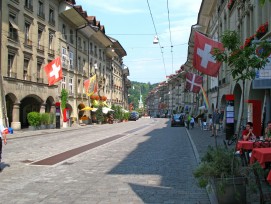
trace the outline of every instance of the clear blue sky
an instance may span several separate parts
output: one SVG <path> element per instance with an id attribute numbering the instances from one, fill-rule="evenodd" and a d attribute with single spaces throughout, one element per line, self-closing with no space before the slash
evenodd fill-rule
<path id="1" fill-rule="evenodd" d="M 128 77 L 131 81 L 157 83 L 165 80 L 167 75 L 174 73 L 186 62 L 187 54 L 188 42 L 191 26 L 197 23 L 197 16 L 200 8 L 201 0 L 168 0 L 168 9 L 167 8 L 167 0 L 149 0 L 149 7 L 146 0 L 76 0 L 76 5 L 81 5 L 89 16 L 96 16 L 96 20 L 99 20 L 101 24 L 105 26 L 106 34 L 118 40 L 128 54 L 124 59 L 124 64 L 129 67 L 130 72 L 130 76 Z M 159 44 L 153 44 L 153 40 L 155 35 L 155 30 L 154 25 L 155 25 L 164 57 L 165 67 L 164 64 Z M 154 22 L 153 24 L 149 9 L 150 6 Z M 170 42 L 169 21 L 171 29 L 171 40 Z M 171 53 L 171 41 L 173 46 Z M 168 11 L 169 9 L 169 20 L 168 19 Z"/>

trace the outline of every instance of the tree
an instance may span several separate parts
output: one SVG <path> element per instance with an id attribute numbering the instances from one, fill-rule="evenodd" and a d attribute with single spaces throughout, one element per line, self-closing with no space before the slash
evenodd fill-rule
<path id="1" fill-rule="evenodd" d="M 226 31 L 222 34 L 221 41 L 225 49 L 225 50 L 214 49 L 213 56 L 217 61 L 226 63 L 230 69 L 228 70 L 231 75 L 236 82 L 242 81 L 243 86 L 242 99 L 242 103 L 241 120 L 243 119 L 244 101 L 245 84 L 245 80 L 253 80 L 256 74 L 255 71 L 261 69 L 265 66 L 268 61 L 267 57 L 269 56 L 271 49 L 271 44 L 265 41 L 262 41 L 257 44 L 252 42 L 253 36 L 247 39 L 244 45 L 241 45 L 239 34 L 235 31 Z M 257 47 L 261 47 L 262 52 L 255 55 Z M 239 126 L 241 121 L 239 121 Z"/>
<path id="2" fill-rule="evenodd" d="M 68 93 L 66 89 L 62 89 L 61 92 L 61 106 L 62 110 L 66 108 L 67 101 L 68 97 Z"/>
<path id="3" fill-rule="evenodd" d="M 259 0 L 260 5 L 263 6 L 264 5 L 266 0 Z M 268 1 L 271 2 L 271 0 Z"/>

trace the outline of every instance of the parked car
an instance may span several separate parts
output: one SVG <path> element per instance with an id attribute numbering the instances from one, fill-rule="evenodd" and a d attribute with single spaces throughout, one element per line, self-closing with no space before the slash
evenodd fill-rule
<path id="1" fill-rule="evenodd" d="M 135 121 L 139 119 L 139 113 L 135 111 L 131 112 L 130 115 L 129 120 L 134 120 Z"/>
<path id="2" fill-rule="evenodd" d="M 176 126 L 185 126 L 185 123 L 184 118 L 185 114 L 181 113 L 179 114 L 174 114 L 171 119 L 171 127 Z"/>

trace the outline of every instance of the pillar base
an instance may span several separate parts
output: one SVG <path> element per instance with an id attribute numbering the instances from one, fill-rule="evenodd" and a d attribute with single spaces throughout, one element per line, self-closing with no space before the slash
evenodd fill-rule
<path id="1" fill-rule="evenodd" d="M 14 130 L 20 130 L 21 128 L 21 122 L 11 122 L 11 126 L 13 129 Z"/>

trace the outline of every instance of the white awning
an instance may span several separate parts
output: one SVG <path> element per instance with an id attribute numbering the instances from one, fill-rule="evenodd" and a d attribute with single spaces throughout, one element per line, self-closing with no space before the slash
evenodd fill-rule
<path id="1" fill-rule="evenodd" d="M 14 21 L 14 20 L 10 18 L 9 21 L 13 28 L 17 30 L 19 30 L 18 26 L 17 25 Z"/>
<path id="2" fill-rule="evenodd" d="M 102 110 L 103 113 L 106 114 L 110 111 L 115 111 L 107 107 L 103 107 Z"/>

